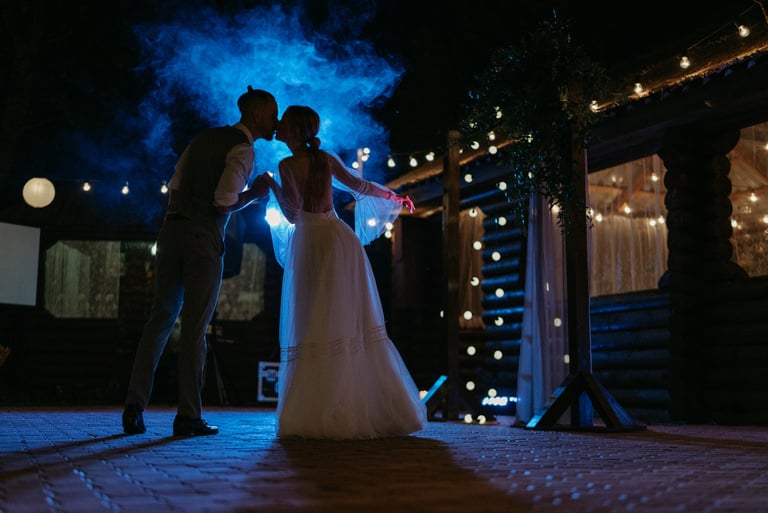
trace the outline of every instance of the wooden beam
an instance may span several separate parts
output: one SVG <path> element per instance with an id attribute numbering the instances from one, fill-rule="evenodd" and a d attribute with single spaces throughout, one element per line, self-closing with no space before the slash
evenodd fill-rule
<path id="1" fill-rule="evenodd" d="M 445 331 L 445 337 L 448 354 L 448 384 L 447 405 L 444 413 L 447 420 L 454 420 L 458 418 L 460 399 L 458 390 L 459 318 L 459 222 L 460 194 L 459 171 L 459 131 L 452 130 L 448 133 L 447 150 L 444 160 L 443 187 L 442 257 L 443 267 L 443 296 Z"/>

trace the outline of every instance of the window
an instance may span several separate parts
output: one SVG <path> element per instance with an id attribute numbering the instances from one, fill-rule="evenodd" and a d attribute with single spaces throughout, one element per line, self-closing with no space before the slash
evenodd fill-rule
<path id="1" fill-rule="evenodd" d="M 667 254 L 667 238 L 664 177 L 666 171 L 660 158 L 654 155 L 589 175 L 589 200 L 593 213 L 593 228 L 590 232 L 591 242 L 591 292 L 593 296 L 658 288 L 658 281 L 666 270 Z M 728 156 L 731 163 L 730 173 L 733 234 L 731 240 L 733 251 L 732 259 L 751 276 L 768 275 L 768 165 L 768 122 L 742 129 L 739 142 Z"/>
<path id="2" fill-rule="evenodd" d="M 151 267 L 154 259 L 153 255 L 154 243 L 148 242 L 62 240 L 55 243 L 45 252 L 45 283 L 43 305 L 56 318 L 117 318 L 121 302 L 142 302 L 139 311 L 148 311 L 152 293 Z M 249 320 L 264 309 L 264 281 L 266 265 L 266 255 L 256 244 L 244 243 L 240 274 L 223 280 L 217 311 L 217 320 Z M 130 290 L 121 292 L 121 279 L 131 279 Z M 128 266 L 139 270 L 125 274 Z"/>

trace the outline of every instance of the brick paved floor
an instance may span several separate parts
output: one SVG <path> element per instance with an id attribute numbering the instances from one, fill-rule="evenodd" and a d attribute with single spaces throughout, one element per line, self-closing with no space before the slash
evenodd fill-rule
<path id="1" fill-rule="evenodd" d="M 148 432 L 128 437 L 121 432 L 120 407 L 110 408 L 7 408 L 0 411 L 0 513 L 182 512 L 369 513 L 414 513 L 623 512 L 768 513 L 768 427 L 740 427 L 661 425 L 627 433 L 526 430 L 504 422 L 482 425 L 435 421 L 415 436 L 356 442 L 306 441 L 276 441 L 274 434 L 274 416 L 272 410 L 241 408 L 206 408 L 205 418 L 223 431 L 212 437 L 182 438 L 171 437 L 172 408 L 151 407 L 145 414 Z"/>

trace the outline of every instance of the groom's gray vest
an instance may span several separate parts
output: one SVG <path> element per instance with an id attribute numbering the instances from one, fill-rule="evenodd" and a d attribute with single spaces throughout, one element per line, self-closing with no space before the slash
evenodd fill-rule
<path id="1" fill-rule="evenodd" d="M 181 171 L 179 188 L 173 192 L 168 209 L 169 214 L 176 215 L 202 223 L 216 223 L 223 240 L 229 214 L 220 214 L 213 205 L 214 193 L 225 166 L 226 155 L 236 145 L 249 143 L 248 137 L 240 129 L 230 126 L 205 129 L 192 140 L 186 151 L 185 167 Z"/>

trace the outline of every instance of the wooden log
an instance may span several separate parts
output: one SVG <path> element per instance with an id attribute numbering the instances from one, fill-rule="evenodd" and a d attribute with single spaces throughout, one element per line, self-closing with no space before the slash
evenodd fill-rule
<path id="1" fill-rule="evenodd" d="M 669 365 L 670 359 L 670 352 L 666 349 L 656 349 L 652 350 L 622 351 L 602 351 L 593 353 L 593 368 L 597 371 L 604 369 L 635 369 L 658 368 L 665 368 Z"/>
<path id="2" fill-rule="evenodd" d="M 606 369 L 596 370 L 595 374 L 600 378 L 602 383 L 610 390 L 614 388 L 641 388 L 668 389 L 669 372 L 668 368 L 651 368 L 647 369 Z"/>
<path id="3" fill-rule="evenodd" d="M 593 330 L 592 337 L 592 344 L 593 352 L 616 350 L 629 350 L 633 349 L 637 350 L 667 348 L 669 345 L 671 335 L 667 327 L 655 328 L 597 332 Z"/>
<path id="4" fill-rule="evenodd" d="M 669 321 L 670 311 L 667 307 L 662 309 L 655 309 L 631 310 L 613 313 L 601 313 L 591 316 L 593 333 L 607 331 L 629 331 L 635 329 L 640 329 L 650 327 L 666 327 Z"/>

